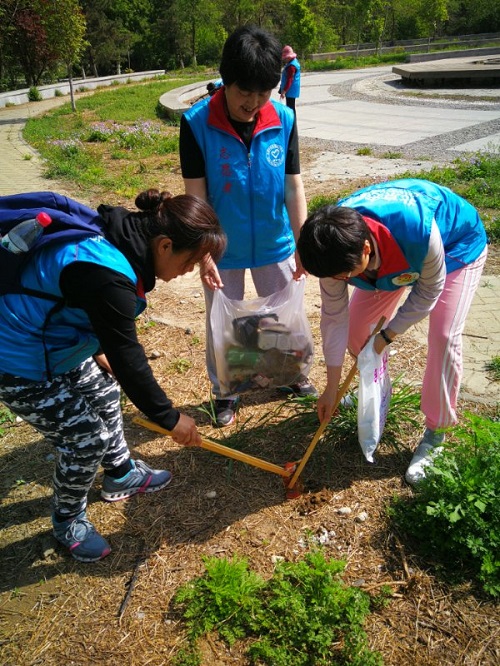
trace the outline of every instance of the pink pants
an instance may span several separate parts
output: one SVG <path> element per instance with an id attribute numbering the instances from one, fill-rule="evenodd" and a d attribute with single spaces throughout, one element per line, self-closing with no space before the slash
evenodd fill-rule
<path id="1" fill-rule="evenodd" d="M 469 310 L 475 293 L 477 289 L 487 254 L 486 248 L 481 256 L 472 263 L 447 275 L 443 291 L 435 307 L 429 315 L 428 354 L 421 395 L 421 408 L 426 418 L 426 426 L 432 430 L 449 427 L 457 423 L 456 406 L 462 375 L 462 335 Z M 349 349 L 354 355 L 358 354 L 380 317 L 385 316 L 387 321 L 391 319 L 398 303 L 403 294 L 403 289 L 390 292 L 355 289 L 349 304 L 350 321 L 349 336 Z"/>

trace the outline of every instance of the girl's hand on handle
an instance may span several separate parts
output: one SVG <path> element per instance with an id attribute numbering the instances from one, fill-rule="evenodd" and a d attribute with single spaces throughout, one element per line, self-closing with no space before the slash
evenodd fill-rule
<path id="1" fill-rule="evenodd" d="M 171 438 L 177 443 L 186 446 L 201 446 L 201 437 L 196 427 L 195 421 L 190 417 L 181 413 L 180 417 L 175 427 L 171 432 Z"/>
<path id="2" fill-rule="evenodd" d="M 336 401 L 337 391 L 331 391 L 325 390 L 322 395 L 318 398 L 317 405 L 317 410 L 318 416 L 320 423 L 330 419 L 332 415 L 334 406 Z"/>

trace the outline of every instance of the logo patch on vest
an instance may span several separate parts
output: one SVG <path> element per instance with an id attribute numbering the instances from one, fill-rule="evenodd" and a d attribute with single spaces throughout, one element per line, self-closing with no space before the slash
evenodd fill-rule
<path id="1" fill-rule="evenodd" d="M 397 276 L 392 279 L 392 283 L 399 286 L 403 286 L 408 285 L 414 282 L 419 278 L 420 274 L 417 272 L 407 272 L 401 274 Z"/>
<path id="2" fill-rule="evenodd" d="M 285 154 L 284 150 L 282 146 L 278 144 L 271 144 L 266 151 L 266 159 L 271 166 L 276 167 L 281 166 L 284 162 L 285 158 Z"/>

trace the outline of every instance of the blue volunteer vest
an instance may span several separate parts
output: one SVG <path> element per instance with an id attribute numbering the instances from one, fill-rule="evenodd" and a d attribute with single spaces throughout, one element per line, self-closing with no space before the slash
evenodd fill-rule
<path id="1" fill-rule="evenodd" d="M 300 87 L 301 69 L 299 61 L 295 58 L 284 66 L 282 73 L 280 86 L 282 91 L 286 85 L 287 77 L 287 70 L 290 66 L 294 66 L 296 69 L 292 83 L 288 91 L 285 92 L 286 97 L 296 98 L 300 97 Z"/>
<path id="2" fill-rule="evenodd" d="M 340 201 L 338 205 L 355 209 L 364 216 L 381 250 L 381 263 L 377 283 L 373 285 L 358 277 L 349 280 L 353 285 L 365 289 L 378 289 L 390 291 L 415 282 L 419 276 L 427 253 L 432 222 L 435 218 L 443 240 L 447 273 L 452 272 L 476 260 L 484 250 L 487 242 L 486 232 L 475 208 L 464 199 L 447 188 L 428 181 L 416 179 L 402 179 L 369 186 Z M 376 224 L 370 223 L 370 219 L 380 223 Z"/>
<path id="3" fill-rule="evenodd" d="M 249 151 L 228 120 L 224 102 L 224 88 L 211 97 L 196 104 L 184 114 L 204 157 L 208 198 L 219 218 L 228 240 L 227 249 L 217 267 L 224 269 L 253 268 L 283 261 L 295 251 L 295 243 L 285 204 L 285 166 L 288 143 L 294 120 L 293 112 L 281 104 L 269 101 L 259 112 Z"/>
<path id="4" fill-rule="evenodd" d="M 89 262 L 110 268 L 126 276 L 138 287 L 138 279 L 127 259 L 118 249 L 101 236 L 93 236 L 76 243 L 59 242 L 46 245 L 36 252 L 22 274 L 22 286 L 61 298 L 60 307 L 53 308 L 56 302 L 23 294 L 6 294 L 0 298 L 0 371 L 36 381 L 43 381 L 75 368 L 82 362 L 97 352 L 99 344 L 86 314 L 82 309 L 66 307 L 63 303 L 59 283 L 62 268 L 75 261 Z M 145 299 L 138 293 L 137 315 L 146 307 Z"/>

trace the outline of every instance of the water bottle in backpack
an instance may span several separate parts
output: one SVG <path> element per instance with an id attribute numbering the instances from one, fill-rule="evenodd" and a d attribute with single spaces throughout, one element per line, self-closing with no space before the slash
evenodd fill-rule
<path id="1" fill-rule="evenodd" d="M 52 222 L 52 218 L 45 212 L 41 212 L 34 218 L 22 221 L 1 238 L 0 245 L 5 249 L 14 254 L 21 254 L 29 251 L 33 246 L 41 235 L 46 227 Z"/>

